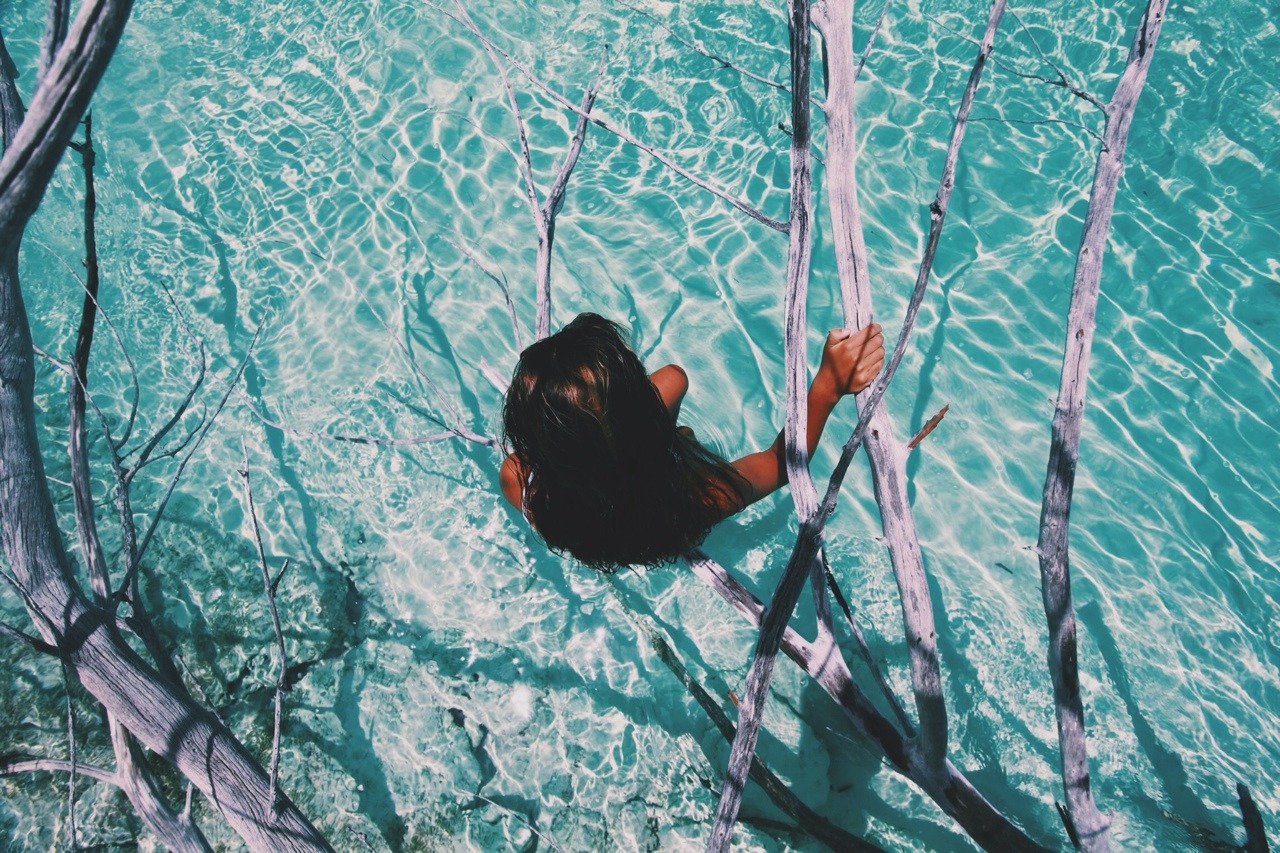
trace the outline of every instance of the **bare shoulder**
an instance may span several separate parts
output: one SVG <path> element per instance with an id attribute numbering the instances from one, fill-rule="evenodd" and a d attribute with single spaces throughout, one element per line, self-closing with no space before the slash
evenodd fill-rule
<path id="1" fill-rule="evenodd" d="M 501 490 L 504 496 L 512 506 L 519 510 L 522 504 L 525 475 L 524 467 L 517 454 L 509 454 L 501 466 L 499 478 Z"/>

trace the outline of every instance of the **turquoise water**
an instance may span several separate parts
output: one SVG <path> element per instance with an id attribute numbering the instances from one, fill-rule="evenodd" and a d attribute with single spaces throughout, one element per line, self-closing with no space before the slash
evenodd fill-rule
<path id="1" fill-rule="evenodd" d="M 501 395 L 487 374 L 507 374 L 518 353 L 501 290 L 456 244 L 509 281 L 524 343 L 532 339 L 534 234 L 511 154 L 515 133 L 495 69 L 465 31 L 425 4 L 140 3 L 94 106 L 106 306 L 142 373 L 144 426 L 163 423 L 194 372 L 191 344 L 162 294 L 168 286 L 225 378 L 264 324 L 244 385 L 191 465 L 146 567 L 149 589 L 182 656 L 242 739 L 265 757 L 270 741 L 271 632 L 237 473 L 245 441 L 270 559 L 294 561 L 280 594 L 290 662 L 304 666 L 286 705 L 284 786 L 339 849 L 695 849 L 704 841 L 728 747 L 631 625 L 620 602 L 654 620 L 714 696 L 742 693 L 754 633 L 683 568 L 620 574 L 616 587 L 546 550 L 496 494 L 497 451 L 458 441 L 400 449 L 349 445 L 264 428 L 249 405 L 298 429 L 401 438 L 433 433 L 447 412 L 403 354 L 402 343 L 475 432 L 497 434 Z M 1118 849 L 1221 850 L 1242 836 L 1233 785 L 1250 785 L 1274 839 L 1280 836 L 1280 663 L 1276 453 L 1280 310 L 1277 27 L 1267 9 L 1236 2 L 1171 8 L 1133 130 L 1104 277 L 1071 545 L 1094 785 Z M 887 400 L 903 439 L 946 403 L 951 413 L 908 464 L 936 613 L 955 763 L 1038 841 L 1065 847 L 1052 801 L 1061 798 L 1034 544 L 1071 270 L 1096 149 L 1097 112 L 1013 71 L 1052 75 L 1034 45 L 1094 93 L 1110 95 L 1137 15 L 1122 7 L 1056 3 L 1007 15 L 961 159 L 952 211 L 914 345 Z M 627 324 L 647 364 L 681 363 L 692 377 L 686 421 L 728 455 L 763 446 L 781 423 L 783 239 L 594 127 L 557 223 L 554 323 L 590 308 Z M 788 175 L 785 95 L 693 53 L 672 32 L 772 80 L 787 77 L 782 8 L 693 3 L 646 6 L 671 32 L 615 3 L 500 4 L 473 11 L 480 25 L 574 101 L 611 44 L 599 110 L 692 170 L 785 219 Z M 973 2 L 895 5 L 861 81 L 861 188 L 879 317 L 892 336 L 912 280 L 948 132 L 986 8 Z M 761 753 L 813 809 L 890 849 L 951 850 L 972 846 L 947 818 L 860 745 L 824 696 L 785 662 L 778 670 Z M 899 692 L 908 686 L 897 599 L 861 460 L 830 528 L 832 564 Z M 24 243 L 23 274 L 37 342 L 66 357 L 77 307 L 79 177 L 65 163 Z M 6 751 L 66 754 L 57 668 L 6 643 L 0 697 Z M 720 527 L 706 547 L 767 598 L 795 532 L 785 494 Z M 65 845 L 61 778 L 0 782 L 0 838 L 16 850 Z M 572 128 L 570 116 L 515 77 L 539 181 L 548 186 Z M 810 312 L 812 365 L 825 329 L 840 322 L 822 195 Z M 745 849 L 815 849 L 757 794 L 748 796 L 738 837 Z M 86 786 L 79 816 L 82 843 L 116 843 L 139 830 L 107 792 Z M 65 480 L 63 381 L 45 365 L 39 395 L 51 476 Z M 32 68 L 42 4 L 4 5 L 0 21 L 19 67 Z M 108 334 L 99 335 L 94 381 L 103 407 L 123 418 L 127 378 Z M 814 469 L 824 479 L 854 418 L 838 409 Z M 82 760 L 109 761 L 87 704 L 80 715 Z M 164 490 L 163 469 L 134 500 L 146 512 Z M 215 841 L 237 843 L 207 812 L 201 822 Z M 858 10 L 860 46 L 880 4 Z M 14 595 L 4 593 L 6 620 L 23 619 Z"/>

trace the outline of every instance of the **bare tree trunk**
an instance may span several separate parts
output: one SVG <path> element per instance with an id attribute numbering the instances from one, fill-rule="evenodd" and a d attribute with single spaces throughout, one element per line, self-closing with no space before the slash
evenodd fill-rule
<path id="1" fill-rule="evenodd" d="M 286 798 L 277 811 L 266 809 L 268 781 L 260 766 L 219 720 L 140 659 L 117 632 L 112 612 L 87 600 L 73 578 L 49 494 L 34 419 L 34 371 L 32 342 L 18 277 L 18 252 L 24 227 L 38 205 L 51 176 L 114 51 L 130 11 L 129 0 L 91 0 L 83 6 L 41 80 L 24 120 L 8 62 L 0 75 L 0 98 L 6 146 L 0 165 L 0 544 L 38 631 L 114 719 L 155 752 L 173 763 L 199 787 L 253 850 L 327 850 L 329 845 Z M 116 750 L 136 765 L 143 760 L 120 732 Z M 199 840 L 165 839 L 184 849 L 203 849 Z M 145 792 L 147 780 L 135 777 L 133 784 Z"/>
<path id="2" fill-rule="evenodd" d="M 1043 495 L 1038 552 L 1045 611 L 1049 629 L 1048 664 L 1053 683 L 1067 813 L 1083 850 L 1109 851 L 1109 817 L 1100 814 L 1092 798 L 1077 661 L 1076 619 L 1071 596 L 1068 551 L 1069 516 L 1083 420 L 1088 367 L 1094 328 L 1103 257 L 1130 128 L 1137 100 L 1143 88 L 1168 0 L 1149 0 L 1136 32 L 1125 70 L 1106 109 L 1107 125 L 1097 163 L 1075 270 L 1060 387 L 1052 423 L 1052 441 Z"/>

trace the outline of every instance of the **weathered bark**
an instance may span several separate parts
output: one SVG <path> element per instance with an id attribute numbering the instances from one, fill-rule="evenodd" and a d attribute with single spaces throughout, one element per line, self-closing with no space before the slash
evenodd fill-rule
<path id="1" fill-rule="evenodd" d="M 193 780 L 253 849 L 290 850 L 329 849 L 326 843 L 291 803 L 279 814 L 264 813 L 253 793 L 267 790 L 266 778 L 252 757 L 219 720 L 140 659 L 119 634 L 111 611 L 87 600 L 73 578 L 49 494 L 35 426 L 33 346 L 18 277 L 18 252 L 23 230 L 38 205 L 54 169 L 117 44 L 132 4 L 126 0 L 101 0 L 84 4 L 37 88 L 25 120 L 8 73 L 0 90 L 6 148 L 0 163 L 0 544 L 38 631 L 116 721 Z M 148 804 L 146 777 L 117 778 L 118 783 L 144 793 L 141 801 Z M 143 761 L 135 747 L 122 740 L 117 743 L 117 754 L 128 754 L 135 767 Z M 202 838 L 163 839 L 183 849 L 202 849 Z"/>
<path id="2" fill-rule="evenodd" d="M 881 511 L 883 528 L 900 594 L 920 731 L 920 747 L 924 764 L 932 772 L 940 772 L 946 757 L 947 727 L 931 602 L 913 517 L 907 497 L 904 454 L 893 434 L 890 416 L 883 405 L 870 412 L 869 436 L 863 439 L 870 460 L 876 499 Z M 815 9 L 815 20 L 822 35 L 830 81 L 826 109 L 829 208 L 846 325 L 858 329 L 872 322 L 871 296 L 866 250 L 857 195 L 854 99 L 853 0 L 826 0 Z M 858 395 L 859 410 L 864 411 L 873 389 Z"/>
<path id="3" fill-rule="evenodd" d="M 823 649 L 805 640 L 789 627 L 782 632 L 781 649 L 826 691 L 860 734 L 882 751 L 892 769 L 914 782 L 948 814 L 954 818 L 987 849 L 998 851 L 1042 851 L 1047 849 L 1032 840 L 985 799 L 959 770 L 947 760 L 943 774 L 918 777 L 909 756 L 915 746 L 870 701 L 853 678 L 838 649 Z M 694 572 L 754 625 L 760 628 L 766 608 L 723 567 L 700 552 L 694 552 L 687 557 Z"/>
<path id="4" fill-rule="evenodd" d="M 1167 0 L 1149 0 L 1133 40 L 1126 67 L 1106 108 L 1107 126 L 1098 158 L 1075 269 L 1060 387 L 1052 423 L 1052 440 L 1043 495 L 1039 539 L 1037 543 L 1045 611 L 1049 629 L 1048 664 L 1052 678 L 1067 812 L 1083 849 L 1090 851 L 1109 851 L 1109 817 L 1100 814 L 1092 797 L 1077 660 L 1077 629 L 1070 587 L 1068 542 L 1070 509 L 1076 470 L 1103 257 L 1131 123 L 1163 21 Z"/>
<path id="5" fill-rule="evenodd" d="M 745 694 L 739 707 L 739 723 L 707 849 L 719 853 L 727 850 L 756 743 L 779 645 L 806 578 L 813 578 L 823 594 L 820 553 L 822 529 L 816 522 L 817 494 L 808 470 L 809 458 L 806 445 L 807 413 L 806 306 L 812 244 L 811 220 L 810 123 L 810 13 L 808 0 L 789 0 L 792 112 L 791 179 L 791 201 L 785 306 L 786 390 L 787 415 L 784 429 L 788 478 L 796 512 L 801 521 L 798 538 L 764 618 L 749 669 Z"/>

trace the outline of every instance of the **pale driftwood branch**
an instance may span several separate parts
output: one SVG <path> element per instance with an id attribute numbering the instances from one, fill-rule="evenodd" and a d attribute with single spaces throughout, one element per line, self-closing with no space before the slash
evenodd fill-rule
<path id="1" fill-rule="evenodd" d="M 46 643 L 42 640 L 6 623 L 0 622 L 0 634 L 7 636 L 27 646 L 37 652 L 57 656 L 58 648 L 54 645 Z M 18 582 L 7 573 L 3 573 L 3 577 L 12 586 L 16 586 Z"/>
<path id="2" fill-rule="evenodd" d="M 68 441 L 77 533 L 97 605 L 105 606 L 110 598 L 111 590 L 105 558 L 97 531 L 90 479 L 85 422 L 88 366 L 93 338 L 100 278 L 96 244 L 94 168 L 96 153 L 92 143 L 92 113 L 87 113 L 84 120 L 85 134 L 84 141 L 76 150 L 80 153 L 85 185 L 85 198 L 83 208 L 83 235 L 86 253 L 84 263 L 86 271 L 85 293 L 71 366 L 72 375 L 69 385 L 69 437 Z"/>
<path id="3" fill-rule="evenodd" d="M 967 118 L 1004 6 L 1004 0 L 993 2 L 981 46 L 957 114 L 937 195 L 930 207 L 931 228 L 902 331 L 886 370 L 870 390 L 858 395 L 861 418 L 841 457 L 823 502 L 822 519 L 829 514 L 853 451 L 868 431 L 867 446 L 886 539 L 899 589 L 910 656 L 913 689 L 920 723 L 919 749 L 924 772 L 939 774 L 946 760 L 947 724 L 931 602 L 914 523 L 906 493 L 904 450 L 893 437 L 888 413 L 878 404 L 902 357 L 927 284 L 953 184 L 954 169 Z M 827 102 L 829 158 L 840 167 L 829 171 L 829 197 L 847 325 L 861 327 L 871 320 L 869 278 L 856 191 L 854 136 L 855 127 L 851 78 L 852 56 L 851 0 L 826 0 L 815 17 L 826 44 L 833 83 Z"/>
<path id="4" fill-rule="evenodd" d="M 23 120 L 25 109 L 15 83 L 18 73 L 5 44 L 2 33 L 0 33 L 0 135 L 3 139 L 4 149 L 8 150 L 17 134 Z"/>
<path id="5" fill-rule="evenodd" d="M 1070 81 L 1060 67 L 1051 61 L 1019 18 L 1018 22 L 1045 63 L 1051 66 L 1058 75 L 1056 79 L 1046 77 L 1037 73 L 1024 71 L 1011 63 L 994 56 L 990 57 L 990 63 L 1023 79 L 1038 81 L 1067 91 L 1074 96 L 1091 104 L 1106 114 L 1106 105 L 1098 98 Z M 939 18 L 925 13 L 923 17 L 955 36 L 976 45 L 977 40 L 952 28 Z"/>
<path id="6" fill-rule="evenodd" d="M 42 38 L 37 81 L 43 79 L 66 35 L 70 17 L 69 0 L 48 0 L 45 29 Z"/>
<path id="7" fill-rule="evenodd" d="M 792 107 L 791 197 L 785 307 L 786 403 L 785 442 L 787 475 L 800 526 L 798 538 L 763 620 L 753 655 L 725 779 L 707 846 L 714 853 L 727 851 L 756 745 L 779 644 L 807 577 L 817 585 L 815 596 L 821 618 L 824 599 L 820 561 L 821 527 L 815 524 L 817 493 L 808 470 L 807 417 L 806 306 L 812 244 L 811 178 L 809 157 L 810 135 L 810 13 L 808 0 L 789 0 Z M 835 649 L 829 631 L 820 637 L 829 652 Z"/>
<path id="8" fill-rule="evenodd" d="M 638 139 L 599 113 L 592 113 L 587 117 L 591 122 L 603 128 L 625 142 L 645 152 L 693 184 L 716 196 L 760 223 L 780 232 L 786 232 L 787 224 L 769 217 L 753 206 L 682 167 L 668 156 Z M 560 105 L 581 115 L 578 106 L 561 93 L 552 88 L 521 62 L 477 30 L 472 30 L 475 36 L 505 59 L 541 91 Z M 452 12 L 428 0 L 423 0 L 427 5 L 466 27 L 466 24 Z"/>
<path id="9" fill-rule="evenodd" d="M 1126 66 L 1108 106 L 1104 148 L 1099 153 L 1075 269 L 1059 391 L 1052 423 L 1052 438 L 1042 502 L 1038 551 L 1044 606 L 1049 630 L 1048 665 L 1052 677 L 1067 811 L 1077 831 L 1083 850 L 1108 851 L 1110 817 L 1100 814 L 1092 797 L 1082 699 L 1077 668 L 1077 627 L 1070 586 L 1069 545 L 1069 520 L 1084 412 L 1090 354 L 1095 327 L 1103 258 L 1130 128 L 1164 18 L 1167 0 L 1149 0 L 1134 36 Z"/>
<path id="10" fill-rule="evenodd" d="M 535 222 L 538 234 L 536 269 L 536 338 L 540 340 L 550 334 L 550 280 L 551 256 L 556 224 L 556 217 L 563 204 L 568 181 L 580 154 L 587 129 L 589 117 L 596 98 L 608 55 L 607 45 L 602 54 L 594 81 L 585 91 L 578 109 L 578 119 L 569 148 L 561 164 L 545 201 L 535 215 Z"/>
<path id="11" fill-rule="evenodd" d="M 779 809 L 794 819 L 802 830 L 836 851 L 862 851 L 872 853 L 880 848 L 838 827 L 803 803 L 758 757 L 753 756 L 749 775 Z M 737 729 L 719 704 L 688 670 L 662 634 L 647 620 L 630 608 L 618 593 L 615 583 L 611 588 L 624 613 L 644 636 L 659 657 L 711 719 L 728 742 L 732 743 Z"/>
<path id="12" fill-rule="evenodd" d="M 268 567 L 252 491 L 246 443 L 242 437 L 241 443 L 242 449 L 243 467 L 240 472 L 244 485 L 245 496 L 260 568 L 272 623 L 278 657 L 278 663 L 274 702 L 274 723 L 269 775 L 268 798 L 266 805 L 267 811 L 275 813 L 278 793 L 278 774 L 282 718 L 283 694 L 287 688 L 287 665 L 286 650 L 276 600 L 276 588 L 279 578 L 273 583 Z M 287 559 L 280 573 L 281 578 L 289 565 Z"/>
<path id="13" fill-rule="evenodd" d="M 867 42 L 855 68 L 853 78 L 854 84 L 859 79 L 862 71 L 865 66 L 887 14 L 890 2 L 890 0 L 885 0 L 878 17 L 869 34 Z"/>
<path id="14" fill-rule="evenodd" d="M 1022 74 L 1018 75 L 1030 79 L 1035 79 L 1066 90 L 1075 96 L 1091 104 L 1107 115 L 1108 107 L 1101 100 L 1070 81 L 1063 69 L 1046 54 L 1020 16 L 1014 11 L 1012 15 L 1021 29 L 1033 46 L 1043 62 L 1053 68 L 1057 75 L 1057 80 L 1050 80 L 1039 75 L 1029 74 Z"/>
<path id="15" fill-rule="evenodd" d="M 980 831 L 970 833 L 981 838 L 984 848 L 996 851 L 1048 851 L 1035 842 L 997 810 L 977 791 L 960 770 L 947 761 L 941 778 L 919 772 L 918 763 L 910 760 L 914 745 L 870 701 L 853 679 L 838 650 L 822 648 L 805 640 L 789 627 L 783 631 L 781 649 L 799 666 L 835 701 L 857 732 L 882 751 L 892 769 L 914 782 L 947 813 L 966 826 L 980 826 Z M 686 557 L 694 573 L 757 628 L 761 625 L 765 607 L 723 567 L 696 550 Z"/>
<path id="16" fill-rule="evenodd" d="M 597 112 L 588 117 L 594 123 L 629 144 L 643 151 L 691 183 L 714 195 L 758 222 L 776 231 L 785 233 L 788 224 L 763 214 L 759 209 L 695 174 L 677 163 L 670 157 L 657 149 L 639 140 L 620 126 Z M 569 99 L 546 84 L 518 61 L 515 66 L 537 87 L 553 100 L 577 113 L 577 107 Z"/>
<path id="17" fill-rule="evenodd" d="M 11 762 L 0 767 L 0 776 L 5 776 L 33 772 L 64 772 L 82 775 L 118 787 L 120 783 L 115 773 L 95 765 L 57 759 L 32 759 Z"/>
<path id="18" fill-rule="evenodd" d="M 69 449 L 77 532 L 97 607 L 113 610 L 111 583 L 96 524 L 87 451 L 85 422 L 88 366 L 94 335 L 100 280 L 95 227 L 96 197 L 94 179 L 95 151 L 92 139 L 92 116 L 86 114 L 84 143 L 71 145 L 81 156 L 85 187 L 84 217 L 85 265 L 86 272 L 85 291 L 75 348 L 71 364 Z M 211 850 L 195 824 L 184 821 L 169 807 L 162 794 L 161 787 L 131 736 L 112 711 L 107 710 L 107 724 L 116 759 L 116 773 L 120 786 L 146 825 L 166 846 L 181 850 Z"/>
<path id="19" fill-rule="evenodd" d="M 28 116 L 8 143 L 0 163 L 0 257 L 5 257 L 16 248 L 26 224 L 38 205 L 53 171 L 88 104 L 119 38 L 132 6 L 131 0 L 87 0 L 81 8 L 64 41 L 36 90 L 28 109 Z"/>

